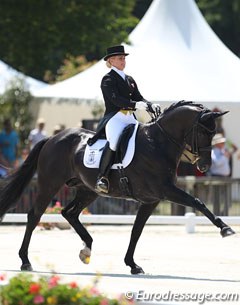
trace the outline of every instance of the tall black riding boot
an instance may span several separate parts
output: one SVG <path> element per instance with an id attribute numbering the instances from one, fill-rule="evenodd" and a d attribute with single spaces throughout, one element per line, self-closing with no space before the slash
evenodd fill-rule
<path id="1" fill-rule="evenodd" d="M 97 180 L 96 184 L 95 189 L 100 192 L 107 193 L 109 192 L 109 182 L 108 178 L 109 172 L 114 160 L 115 151 L 111 150 L 109 147 L 109 143 L 107 143 L 103 151 L 102 156 L 100 162 L 100 171 Z"/>

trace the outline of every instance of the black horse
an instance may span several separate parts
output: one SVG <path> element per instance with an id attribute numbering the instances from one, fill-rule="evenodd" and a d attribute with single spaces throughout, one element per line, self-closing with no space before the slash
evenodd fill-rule
<path id="1" fill-rule="evenodd" d="M 144 273 L 142 268 L 136 264 L 133 257 L 136 245 L 146 222 L 159 202 L 164 199 L 186 206 L 195 208 L 203 213 L 220 231 L 223 237 L 234 234 L 233 230 L 220 219 L 207 209 L 204 203 L 176 187 L 176 172 L 181 155 L 185 150 L 192 161 L 196 163 L 200 171 L 204 172 L 208 170 L 211 164 L 211 140 L 215 133 L 215 119 L 225 113 L 211 111 L 202 105 L 191 102 L 181 101 L 170 106 L 153 122 L 146 124 L 140 124 L 136 139 L 136 151 L 131 164 L 124 170 L 130 185 L 131 194 L 123 195 L 119 183 L 119 174 L 117 170 L 112 170 L 110 174 L 110 189 L 109 196 L 119 198 L 131 198 L 141 203 L 132 230 L 130 243 L 125 258 L 126 265 L 130 266 L 132 274 Z M 76 197 L 62 211 L 62 216 L 71 224 L 85 244 L 85 248 L 80 251 L 80 258 L 84 263 L 88 263 L 91 253 L 91 248 L 93 239 L 81 223 L 79 217 L 81 211 L 102 194 L 96 193 L 94 188 L 98 170 L 86 168 L 83 164 L 83 156 L 87 140 L 95 134 L 91 130 L 77 129 L 68 129 L 54 136 L 39 142 L 30 153 L 23 165 L 10 177 L 6 181 L 5 185 L 0 191 L 0 218 L 15 204 L 37 170 L 38 176 L 38 193 L 32 209 L 28 212 L 28 220 L 25 235 L 19 253 L 22 263 L 21 270 L 33 270 L 28 257 L 28 249 L 32 233 L 52 198 L 64 184 L 76 188 Z"/>

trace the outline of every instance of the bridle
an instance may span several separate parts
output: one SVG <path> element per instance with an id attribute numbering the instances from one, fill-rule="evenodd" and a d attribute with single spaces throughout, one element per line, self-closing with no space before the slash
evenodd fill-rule
<path id="1" fill-rule="evenodd" d="M 183 154 L 192 164 L 195 164 L 200 158 L 200 153 L 203 152 L 211 151 L 212 149 L 212 145 L 207 146 L 203 147 L 199 147 L 198 142 L 198 137 L 199 127 L 203 128 L 204 129 L 208 132 L 214 135 L 216 131 L 216 127 L 212 130 L 207 127 L 200 122 L 200 118 L 201 118 L 203 114 L 207 112 L 207 110 L 202 110 L 197 116 L 192 126 L 189 131 L 188 131 L 184 137 L 184 143 L 186 143 L 186 139 L 189 134 L 192 133 L 191 144 L 192 145 L 185 144 L 185 148 Z M 190 158 L 189 156 L 190 153 Z"/>
<path id="2" fill-rule="evenodd" d="M 212 145 L 201 147 L 198 146 L 198 139 L 199 127 L 203 128 L 204 129 L 208 132 L 214 135 L 216 131 L 216 127 L 212 130 L 207 127 L 200 122 L 200 118 L 201 118 L 203 114 L 209 111 L 205 109 L 198 113 L 191 127 L 186 133 L 184 136 L 183 142 L 181 143 L 180 143 L 175 139 L 165 130 L 161 124 L 159 119 L 160 117 L 156 120 L 155 121 L 156 124 L 161 130 L 167 138 L 167 139 L 173 143 L 181 149 L 181 151 L 183 147 L 183 155 L 187 158 L 190 163 L 195 164 L 200 158 L 200 153 L 202 152 L 211 151 L 212 147 Z M 186 143 L 187 138 L 190 134 L 191 136 L 191 140 L 190 145 Z"/>

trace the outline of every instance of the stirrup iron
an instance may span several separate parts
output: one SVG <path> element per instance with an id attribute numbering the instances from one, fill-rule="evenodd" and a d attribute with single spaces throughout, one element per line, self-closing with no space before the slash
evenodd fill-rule
<path id="1" fill-rule="evenodd" d="M 103 176 L 104 177 L 99 178 L 96 183 L 95 189 L 100 192 L 104 193 L 108 193 L 109 191 L 109 182 L 108 178 Z"/>

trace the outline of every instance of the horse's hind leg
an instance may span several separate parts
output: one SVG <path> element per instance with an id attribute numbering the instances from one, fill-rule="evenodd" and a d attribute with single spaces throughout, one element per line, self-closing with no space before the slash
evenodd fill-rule
<path id="1" fill-rule="evenodd" d="M 71 202 L 62 210 L 62 214 L 66 220 L 70 223 L 75 230 L 83 241 L 85 245 L 85 246 L 80 252 L 79 256 L 82 262 L 88 264 L 90 260 L 91 253 L 91 249 L 93 240 L 92 238 L 86 229 L 79 220 L 79 216 L 83 209 L 85 208 L 97 198 L 98 196 L 96 193 L 90 190 L 86 187 L 82 185 L 82 186 L 78 187 L 77 190 L 76 195 L 73 201 Z"/>
<path id="2" fill-rule="evenodd" d="M 30 262 L 28 256 L 28 251 L 29 245 L 33 230 L 34 230 L 38 223 L 41 217 L 42 216 L 36 215 L 35 215 L 33 207 L 29 212 L 27 218 L 28 216 L 28 219 L 24 237 L 21 247 L 19 251 L 19 257 L 20 257 L 22 261 L 21 270 L 30 271 L 32 271 L 33 270 Z"/>
<path id="3" fill-rule="evenodd" d="M 19 257 L 21 258 L 22 262 L 21 270 L 32 271 L 32 267 L 28 257 L 28 249 L 32 234 L 39 222 L 41 217 L 46 209 L 54 193 L 54 192 L 48 195 L 44 192 L 39 192 L 36 198 L 36 202 L 34 203 L 34 207 L 29 211 L 28 215 L 28 219 L 24 237 L 21 247 L 19 251 Z"/>
<path id="4" fill-rule="evenodd" d="M 59 179 L 49 180 L 46 179 L 46 175 L 44 175 L 40 172 L 38 172 L 38 190 L 35 202 L 34 201 L 33 207 L 28 214 L 28 219 L 24 237 L 21 247 L 19 251 L 19 255 L 22 261 L 21 270 L 25 270 L 29 271 L 32 270 L 32 267 L 28 257 L 28 250 L 32 234 L 34 230 L 38 224 L 42 216 L 53 197 L 59 190 L 63 184 L 62 179 L 59 174 Z"/>

